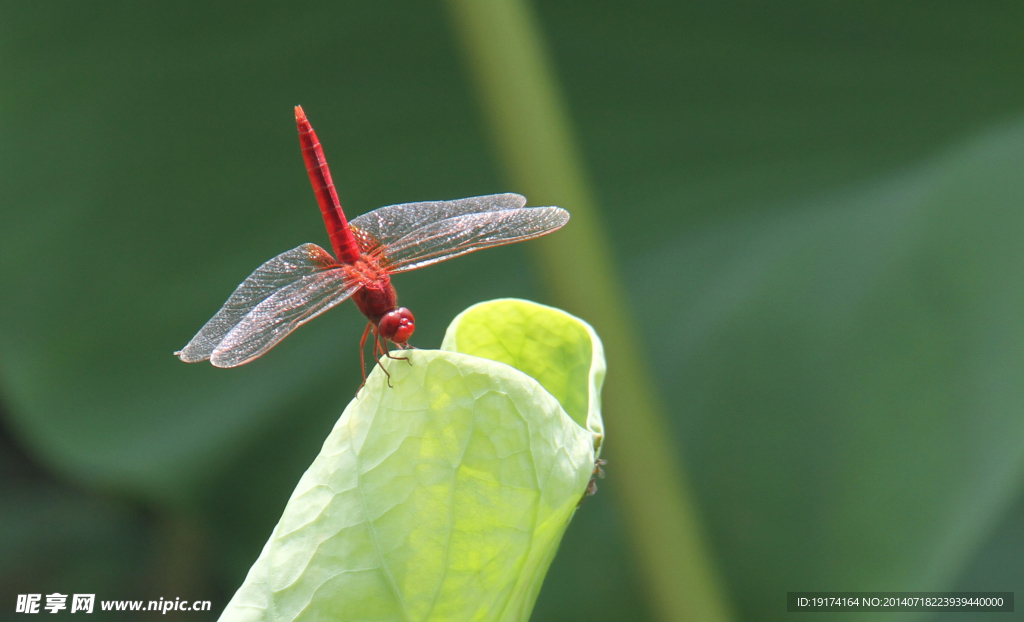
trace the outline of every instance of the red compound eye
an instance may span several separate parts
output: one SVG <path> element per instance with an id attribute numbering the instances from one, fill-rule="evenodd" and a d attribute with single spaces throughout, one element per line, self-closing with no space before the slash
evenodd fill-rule
<path id="1" fill-rule="evenodd" d="M 412 335 L 415 329 L 413 314 L 404 306 L 386 313 L 381 319 L 378 325 L 379 331 L 382 336 L 396 343 L 405 343 Z"/>

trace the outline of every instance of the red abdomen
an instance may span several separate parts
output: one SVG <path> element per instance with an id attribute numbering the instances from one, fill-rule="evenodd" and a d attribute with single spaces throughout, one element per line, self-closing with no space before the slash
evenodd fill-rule
<path id="1" fill-rule="evenodd" d="M 360 259 L 360 251 L 340 204 L 320 143 L 301 106 L 295 106 L 295 112 L 303 157 L 335 254 L 340 262 L 352 264 Z"/>

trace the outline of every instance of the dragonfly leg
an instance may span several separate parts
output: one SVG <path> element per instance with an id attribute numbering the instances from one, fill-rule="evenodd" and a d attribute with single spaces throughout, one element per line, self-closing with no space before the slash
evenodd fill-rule
<path id="1" fill-rule="evenodd" d="M 379 335 L 379 331 L 374 331 L 374 357 L 376 361 L 378 354 L 391 358 L 385 345 L 381 345 L 382 339 L 386 345 L 386 340 Z M 391 381 L 391 375 L 382 363 L 380 367 L 387 377 L 387 381 L 389 388 L 393 388 Z"/>
<path id="2" fill-rule="evenodd" d="M 383 339 L 385 356 L 390 359 L 395 360 L 403 360 L 407 361 L 411 366 L 412 364 L 408 357 L 396 356 L 392 356 L 390 353 L 388 344 L 387 339 Z M 400 349 L 404 349 L 402 344 L 396 343 L 394 344 Z"/>
<path id="3" fill-rule="evenodd" d="M 364 385 L 366 381 L 365 352 L 365 344 L 373 324 L 372 322 L 368 322 L 361 339 L 360 344 L 360 358 L 363 380 Z"/>

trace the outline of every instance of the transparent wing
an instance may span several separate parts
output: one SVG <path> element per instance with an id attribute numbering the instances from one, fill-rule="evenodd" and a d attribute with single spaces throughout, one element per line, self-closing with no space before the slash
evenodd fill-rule
<path id="1" fill-rule="evenodd" d="M 175 353 L 183 362 L 197 362 L 209 359 L 217 347 L 232 330 L 254 309 L 281 289 L 292 285 L 306 277 L 340 267 L 328 252 L 313 244 L 305 244 L 277 256 L 260 266 L 242 283 L 235 290 L 215 316 L 211 318 L 182 350 Z"/>
<path id="2" fill-rule="evenodd" d="M 409 203 L 381 207 L 351 220 L 350 225 L 355 229 L 354 233 L 363 252 L 371 252 L 391 244 L 425 225 L 450 218 L 473 213 L 493 212 L 521 208 L 526 204 L 526 198 L 517 194 L 508 193 L 474 197 L 455 200 Z"/>
<path id="3" fill-rule="evenodd" d="M 307 276 L 278 290 L 246 314 L 215 348 L 210 357 L 211 364 L 218 367 L 234 367 L 248 362 L 262 355 L 283 339 L 296 328 L 348 298 L 362 286 L 358 281 L 349 274 L 347 265 Z"/>
<path id="4" fill-rule="evenodd" d="M 557 230 L 569 220 L 569 212 L 557 207 L 538 207 L 506 209 L 481 213 L 472 213 L 449 218 L 424 225 L 383 248 L 383 263 L 390 272 L 400 272 L 418 268 L 478 250 L 535 238 Z"/>

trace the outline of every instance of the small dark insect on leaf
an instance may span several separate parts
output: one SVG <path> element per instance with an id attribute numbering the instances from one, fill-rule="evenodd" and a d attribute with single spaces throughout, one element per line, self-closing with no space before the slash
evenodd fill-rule
<path id="1" fill-rule="evenodd" d="M 596 479 L 604 479 L 605 473 L 601 466 L 607 465 L 607 461 L 599 458 L 595 460 L 595 464 L 591 479 L 584 494 L 578 503 L 578 507 L 587 497 L 595 495 L 598 489 Z"/>

